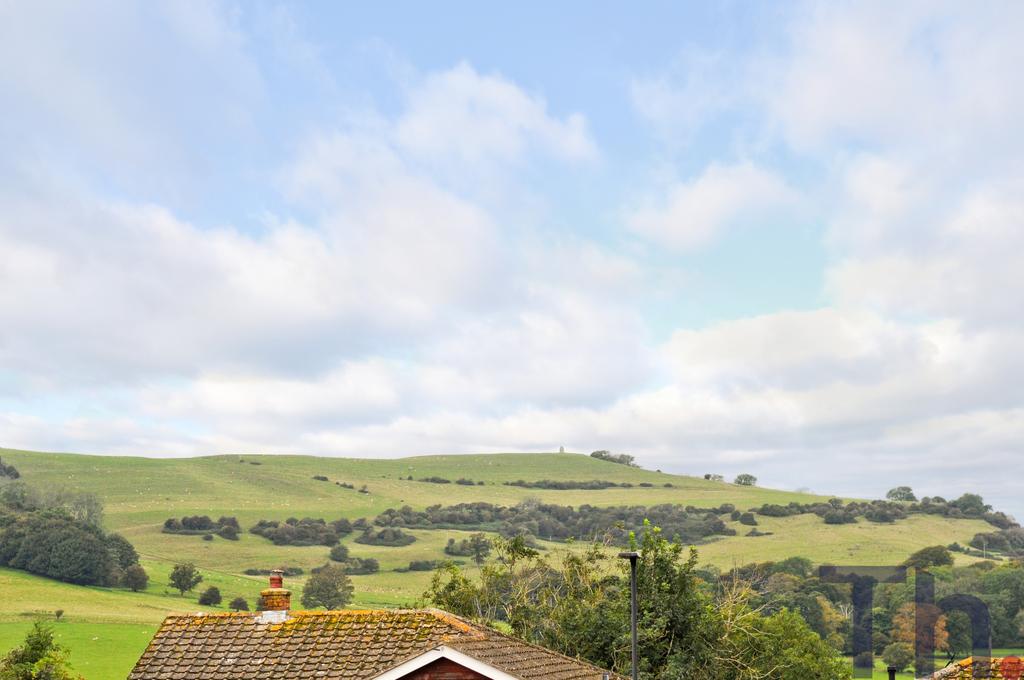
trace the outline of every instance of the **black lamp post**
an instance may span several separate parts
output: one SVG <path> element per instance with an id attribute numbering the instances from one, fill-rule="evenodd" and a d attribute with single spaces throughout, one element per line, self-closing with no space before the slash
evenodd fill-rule
<path id="1" fill-rule="evenodd" d="M 631 648 L 632 670 L 632 680 L 638 680 L 638 639 L 637 620 L 638 616 L 637 593 L 637 561 L 640 553 L 633 551 L 619 553 L 617 557 L 629 560 L 630 564 L 631 615 Z"/>

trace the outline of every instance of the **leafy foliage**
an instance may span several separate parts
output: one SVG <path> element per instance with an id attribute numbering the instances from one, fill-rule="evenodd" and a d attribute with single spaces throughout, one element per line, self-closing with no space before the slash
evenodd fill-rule
<path id="1" fill-rule="evenodd" d="M 641 552 L 638 564 L 640 671 L 645 680 L 677 679 L 750 680 L 769 677 L 789 680 L 846 678 L 850 675 L 842 657 L 811 630 L 799 615 L 786 609 L 766 614 L 751 606 L 751 595 L 742 588 L 714 594 L 697 574 L 695 549 L 685 550 L 681 544 L 663 539 L 659 530 L 647 526 L 633 546 Z M 519 538 L 496 543 L 497 560 L 482 567 L 479 579 L 471 579 L 454 564 L 441 565 L 424 597 L 445 610 L 485 621 L 503 621 L 520 637 L 628 675 L 629 665 L 629 592 L 627 567 L 598 545 L 586 552 L 566 554 L 559 565 L 551 565 Z"/>
<path id="2" fill-rule="evenodd" d="M 138 564 L 134 564 L 129 566 L 125 571 L 122 580 L 122 584 L 134 592 L 138 592 L 143 590 L 147 587 L 149 579 L 148 575 L 144 569 Z"/>
<path id="3" fill-rule="evenodd" d="M 200 605 L 209 606 L 214 606 L 219 605 L 222 601 L 222 597 L 219 589 L 215 586 L 210 586 L 201 594 L 198 601 Z"/>
<path id="4" fill-rule="evenodd" d="M 910 486 L 900 486 L 889 490 L 886 495 L 886 498 L 891 501 L 900 502 L 909 502 L 918 501 Z"/>
<path id="5" fill-rule="evenodd" d="M 111 585 L 117 578 L 117 563 L 102 530 L 93 525 L 77 521 L 58 509 L 24 513 L 7 513 L 0 523 L 0 565 L 22 570 L 67 582 L 85 585 Z"/>
<path id="6" fill-rule="evenodd" d="M 28 633 L 23 644 L 11 650 L 0 662 L 0 680 L 74 680 L 76 677 L 69 667 L 65 650 L 54 641 L 53 629 L 37 621 Z"/>
<path id="7" fill-rule="evenodd" d="M 932 546 L 921 549 L 914 553 L 904 561 L 903 565 L 909 567 L 925 568 L 939 566 L 953 565 L 953 558 L 949 550 L 946 546 Z"/>
<path id="8" fill-rule="evenodd" d="M 342 568 L 334 565 L 328 564 L 318 570 L 315 574 L 311 575 L 304 587 L 301 602 L 303 606 L 311 609 L 321 607 L 328 609 L 337 609 L 351 602 L 353 591 L 352 583 Z"/>
<path id="9" fill-rule="evenodd" d="M 608 540 L 624 546 L 628 541 L 629 532 L 641 528 L 646 519 L 662 527 L 667 534 L 687 542 L 697 542 L 711 535 L 735 535 L 736 531 L 726 525 L 719 515 L 733 512 L 735 507 L 727 503 L 717 508 L 706 509 L 676 505 L 597 507 L 585 504 L 578 507 L 524 502 L 516 506 L 500 506 L 483 502 L 447 506 L 435 505 L 418 512 L 408 506 L 384 511 L 373 520 L 375 525 L 393 527 L 474 529 L 495 531 L 507 537 L 522 534 L 550 540 Z"/>
<path id="10" fill-rule="evenodd" d="M 19 472 L 13 465 L 3 463 L 2 457 L 0 460 L 0 476 L 9 479 L 17 479 L 21 476 Z"/>
<path id="11" fill-rule="evenodd" d="M 479 567 L 491 552 L 492 542 L 482 533 L 476 533 L 466 539 L 457 542 L 450 537 L 444 549 L 445 554 L 453 556 L 463 556 L 472 557 L 475 562 Z"/>
<path id="12" fill-rule="evenodd" d="M 593 458 L 630 467 L 639 467 L 633 456 L 625 454 L 614 454 L 606 450 L 598 450 L 593 452 L 589 455 Z"/>
<path id="13" fill-rule="evenodd" d="M 744 473 L 739 475 L 735 478 L 733 483 L 737 485 L 744 486 L 756 486 L 757 478 L 753 475 L 746 473 Z"/>
<path id="14" fill-rule="evenodd" d="M 180 592 L 180 595 L 192 590 L 204 579 L 193 563 L 182 563 L 174 566 L 169 576 L 169 584 Z"/>
<path id="15" fill-rule="evenodd" d="M 416 537 L 397 528 L 383 528 L 379 529 L 372 527 L 368 527 L 363 533 L 355 539 L 355 542 L 368 545 L 395 547 L 408 545 L 416 541 Z"/>
<path id="16" fill-rule="evenodd" d="M 234 611 L 249 611 L 250 609 L 247 600 L 240 596 L 235 598 L 229 603 L 228 608 Z"/>
<path id="17" fill-rule="evenodd" d="M 276 545 L 287 545 L 304 546 L 319 545 L 332 546 L 338 543 L 339 538 L 349 534 L 353 529 L 352 523 L 347 519 L 340 519 L 328 523 L 324 519 L 306 518 L 301 519 L 289 518 L 282 523 L 274 520 L 261 520 L 255 525 L 249 529 L 250 532 L 264 537 L 272 541 Z"/>

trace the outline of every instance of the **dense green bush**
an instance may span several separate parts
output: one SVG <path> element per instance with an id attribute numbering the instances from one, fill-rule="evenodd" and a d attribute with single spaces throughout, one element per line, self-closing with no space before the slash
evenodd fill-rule
<path id="1" fill-rule="evenodd" d="M 111 585 L 116 581 L 120 567 L 118 562 L 125 554 L 116 541 L 113 550 L 110 541 L 98 527 L 74 520 L 60 511 L 48 510 L 28 513 L 4 513 L 0 518 L 0 565 L 80 585 Z"/>
<path id="2" fill-rule="evenodd" d="M 194 515 L 180 518 L 169 518 L 165 521 L 162 529 L 163 533 L 193 535 L 202 535 L 214 533 L 218 533 L 227 528 L 229 533 L 234 529 L 235 537 L 240 529 L 237 519 L 233 517 L 223 516 L 215 521 L 209 516 Z"/>
<path id="3" fill-rule="evenodd" d="M 10 479 L 18 479 L 21 475 L 13 465 L 3 463 L 2 458 L 0 458 L 0 477 L 4 477 Z"/>
<path id="4" fill-rule="evenodd" d="M 370 527 L 354 540 L 358 543 L 370 545 L 396 547 L 408 545 L 416 541 L 416 537 L 406 533 L 396 528 L 386 528 L 378 529 Z"/>
<path id="5" fill-rule="evenodd" d="M 148 575 L 142 567 L 136 563 L 128 567 L 124 572 L 121 582 L 124 587 L 128 588 L 134 592 L 138 592 L 143 590 L 147 587 L 149 579 Z"/>
<path id="6" fill-rule="evenodd" d="M 299 567 L 287 566 L 283 566 L 278 568 L 286 576 L 301 576 L 305 571 Z M 269 569 L 249 568 L 242 572 L 247 575 L 257 576 L 258 575 L 267 576 L 271 574 L 273 570 Z"/>
<path id="7" fill-rule="evenodd" d="M 346 562 L 349 558 L 349 549 L 343 544 L 339 544 L 331 548 L 329 555 L 330 559 L 337 562 Z"/>
<path id="8" fill-rule="evenodd" d="M 214 606 L 219 605 L 222 601 L 222 597 L 219 590 L 216 586 L 210 586 L 201 594 L 198 601 L 200 605 L 209 606 Z"/>
<path id="9" fill-rule="evenodd" d="M 550 480 L 546 479 L 534 481 L 517 480 L 504 482 L 504 485 L 525 488 L 559 490 L 602 490 L 610 488 L 633 488 L 633 483 L 620 483 L 604 480 L 585 480 L 581 481 L 567 480 Z"/>
<path id="10" fill-rule="evenodd" d="M 597 459 L 630 467 L 638 467 L 633 456 L 626 454 L 614 454 L 606 450 L 598 450 L 591 453 L 590 457 Z"/>
<path id="11" fill-rule="evenodd" d="M 319 545 L 332 546 L 338 543 L 339 538 L 352 532 L 352 523 L 347 519 L 340 519 L 328 523 L 324 519 L 306 518 L 301 519 L 289 518 L 283 523 L 273 520 L 261 520 L 248 530 L 252 533 L 262 536 L 270 540 L 276 545 L 287 545 L 306 546 Z"/>
<path id="12" fill-rule="evenodd" d="M 595 507 L 587 504 L 576 507 L 547 504 L 526 503 L 515 506 L 501 506 L 483 502 L 475 502 L 449 506 L 435 505 L 419 511 L 408 506 L 384 511 L 373 520 L 377 526 L 419 528 L 449 528 L 494 531 L 506 536 L 524 534 L 550 540 L 610 540 L 623 544 L 627 543 L 629 532 L 639 530 L 647 519 L 663 528 L 667 534 L 693 544 L 710 535 L 735 535 L 736 531 L 728 526 L 717 516 L 733 511 L 731 503 L 717 508 L 700 508 L 676 505 Z"/>

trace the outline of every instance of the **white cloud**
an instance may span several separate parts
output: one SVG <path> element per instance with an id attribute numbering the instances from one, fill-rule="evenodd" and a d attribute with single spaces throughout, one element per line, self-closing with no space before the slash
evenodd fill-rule
<path id="1" fill-rule="evenodd" d="M 631 229 L 657 242 L 679 250 L 690 250 L 707 244 L 722 230 L 741 221 L 754 223 L 769 219 L 781 209 L 794 206 L 797 199 L 795 193 L 780 177 L 746 160 L 734 165 L 710 164 L 700 176 L 688 182 L 676 182 L 664 189 L 662 196 L 647 199 L 646 204 L 634 211 L 627 219 Z"/>
<path id="2" fill-rule="evenodd" d="M 515 84 L 497 75 L 481 75 L 465 62 L 449 70 L 431 74 L 411 88 L 408 94 L 408 110 L 396 123 L 396 139 L 403 148 L 415 154 L 443 158 L 447 162 L 476 163 L 483 161 L 518 161 L 531 147 L 568 160 L 587 160 L 597 157 L 597 149 L 589 134 L 585 118 L 576 112 L 561 120 L 550 116 L 544 99 L 525 92 Z"/>

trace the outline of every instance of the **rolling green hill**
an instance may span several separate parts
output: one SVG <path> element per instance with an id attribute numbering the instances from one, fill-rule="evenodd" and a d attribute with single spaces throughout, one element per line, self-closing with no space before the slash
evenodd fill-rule
<path id="1" fill-rule="evenodd" d="M 226 602 L 239 594 L 253 603 L 266 579 L 243 575 L 244 569 L 296 566 L 306 571 L 327 561 L 327 547 L 278 546 L 245 530 L 238 541 L 161 533 L 164 519 L 186 515 L 236 515 L 244 530 L 260 519 L 373 517 L 387 508 L 481 501 L 512 506 L 527 499 L 566 505 L 653 505 L 667 503 L 708 507 L 730 502 L 742 510 L 767 503 L 814 502 L 825 497 L 729 484 L 627 467 L 576 454 L 502 454 L 416 457 L 390 460 L 374 460 L 241 454 L 182 459 L 160 459 L 44 453 L 0 449 L 3 460 L 14 465 L 30 485 L 93 492 L 104 501 L 106 529 L 122 533 L 135 545 L 152 580 L 144 593 L 69 585 L 8 569 L 0 569 L 6 604 L 0 611 L 0 650 L 13 645 L 34 616 L 65 610 L 57 630 L 72 651 L 72 663 L 90 680 L 124 677 L 155 627 L 171 611 L 197 611 L 196 592 L 182 597 L 165 585 L 173 563 L 192 560 L 205 575 L 202 586 L 218 585 Z M 890 525 L 859 521 L 855 524 L 826 525 L 814 514 L 782 518 L 758 517 L 759 528 L 772 534 L 747 538 L 745 526 L 736 537 L 720 537 L 699 547 L 701 561 L 723 567 L 799 555 L 821 564 L 895 564 L 920 547 L 968 541 L 975 533 L 992 529 L 983 521 L 916 515 Z M 354 544 L 354 533 L 343 540 L 354 556 L 378 558 L 382 572 L 354 578 L 357 606 L 395 606 L 415 604 L 429 581 L 430 572 L 394 572 L 414 560 L 441 560 L 447 538 L 464 538 L 470 532 L 416 529 L 417 542 L 398 548 Z M 517 480 L 603 480 L 634 485 L 630 488 L 611 488 L 593 491 L 529 489 L 502 484 Z M 416 480 L 429 477 L 468 478 L 483 485 L 436 484 Z M 287 581 L 298 603 L 303 576 Z M 543 542 L 552 554 L 577 547 Z"/>

